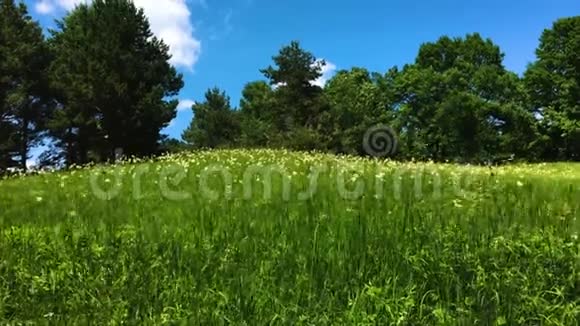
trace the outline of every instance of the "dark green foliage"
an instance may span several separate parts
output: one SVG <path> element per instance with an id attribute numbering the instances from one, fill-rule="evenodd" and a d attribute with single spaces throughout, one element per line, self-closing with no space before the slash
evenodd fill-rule
<path id="1" fill-rule="evenodd" d="M 238 141 L 240 133 L 240 127 L 238 117 L 238 112 L 231 109 L 229 97 L 222 91 L 216 87 L 207 91 L 205 95 L 205 102 L 194 104 L 192 108 L 194 117 L 188 129 L 184 131 L 182 137 L 187 143 L 195 148 L 207 148 L 230 147 L 234 146 Z"/>
<path id="2" fill-rule="evenodd" d="M 329 149 L 333 152 L 360 155 L 365 155 L 363 147 L 363 138 L 368 129 L 379 124 L 393 125 L 395 114 L 393 107 L 394 95 L 389 92 L 393 89 L 392 84 L 398 73 L 396 69 L 391 70 L 384 76 L 377 74 L 371 74 L 364 68 L 354 68 L 350 71 L 339 71 L 328 83 L 325 88 L 325 94 L 331 108 L 324 126 L 329 136 Z"/>
<path id="3" fill-rule="evenodd" d="M 463 38 L 442 37 L 437 42 L 424 44 L 419 51 L 415 64 L 407 65 L 401 70 L 392 67 L 385 75 L 369 72 L 362 68 L 354 68 L 349 71 L 339 71 L 322 90 L 312 82 L 321 75 L 322 61 L 300 47 L 298 41 L 284 47 L 273 58 L 275 65 L 262 70 L 270 85 L 261 81 L 249 83 L 243 90 L 239 117 L 240 139 L 236 144 L 245 147 L 281 147 L 300 150 L 319 150 L 360 155 L 370 154 L 363 145 L 365 134 L 374 126 L 387 125 L 399 133 L 397 159 L 409 159 L 485 163 L 489 164 L 515 160 L 539 160 L 544 155 L 553 135 L 546 134 L 546 129 L 563 131 L 547 118 L 541 121 L 529 101 L 529 82 L 524 84 L 517 75 L 505 69 L 501 50 L 489 39 L 485 40 L 478 34 L 471 34 Z M 575 125 L 579 121 L 573 117 L 563 123 L 567 126 L 566 146 L 574 146 Z M 211 130 L 199 131 L 208 138 Z"/>
<path id="4" fill-rule="evenodd" d="M 402 141 L 405 146 L 404 156 L 422 159 L 449 160 L 469 162 L 482 162 L 509 155 L 525 158 L 533 157 L 535 141 L 537 137 L 532 113 L 525 110 L 524 97 L 520 81 L 516 75 L 507 71 L 502 64 L 503 55 L 498 47 L 489 40 L 484 40 L 476 33 L 463 39 L 443 37 L 435 43 L 424 44 L 421 48 L 415 64 L 405 67 L 396 83 L 400 104 L 399 117 Z"/>
<path id="5" fill-rule="evenodd" d="M 531 105 L 536 114 L 541 117 L 540 123 L 542 136 L 546 139 L 543 159 L 558 160 L 566 159 L 580 160 L 580 23 L 580 16 L 557 20 L 551 29 L 545 30 L 541 37 L 539 46 L 536 52 L 538 58 L 536 62 L 531 65 L 525 75 L 526 88 L 531 101 Z"/>
<path id="6" fill-rule="evenodd" d="M 53 86 L 58 92 L 61 104 L 51 124 L 52 133 L 66 153 L 68 163 L 84 163 L 90 160 L 111 160 L 116 149 L 121 148 L 126 155 L 149 155 L 156 152 L 161 130 L 175 117 L 178 101 L 166 99 L 175 96 L 183 85 L 182 78 L 169 63 L 168 47 L 151 33 L 148 21 L 143 12 L 129 0 L 97 0 L 88 5 L 80 5 L 61 21 L 50 42 L 55 58 L 51 68 Z"/>
<path id="7" fill-rule="evenodd" d="M 325 148 L 318 131 L 321 126 L 320 118 L 323 112 L 327 111 L 328 107 L 321 88 L 312 83 L 322 75 L 321 71 L 325 62 L 317 59 L 313 54 L 303 49 L 298 42 L 294 41 L 282 48 L 277 55 L 272 58 L 276 67 L 269 66 L 261 71 L 275 89 L 273 94 L 274 104 L 271 122 L 276 129 L 278 137 L 273 141 L 273 145 L 278 145 L 298 149 L 304 149 Z"/>
<path id="8" fill-rule="evenodd" d="M 216 147 L 238 145 L 246 147 L 281 147 L 300 150 L 326 150 L 328 138 L 324 134 L 324 116 L 330 110 L 321 88 L 313 84 L 314 80 L 321 76 L 321 68 L 325 63 L 316 59 L 313 54 L 302 49 L 297 41 L 280 49 L 280 53 L 272 58 L 275 64 L 261 71 L 268 79 L 270 84 L 260 81 L 248 83 L 243 90 L 239 111 L 233 111 L 224 102 L 226 94 L 219 96 L 217 90 L 210 91 L 206 96 L 206 103 L 194 107 L 194 116 L 191 127 L 184 133 L 183 138 L 196 147 Z"/>
<path id="9" fill-rule="evenodd" d="M 12 0 L 0 0 L 0 172 L 11 166 L 17 166 L 25 170 L 29 149 L 39 143 L 44 129 L 44 124 L 50 112 L 50 92 L 48 87 L 46 70 L 50 60 L 40 26 L 31 19 L 24 4 L 17 4 Z"/>
<path id="10" fill-rule="evenodd" d="M 277 105 L 274 96 L 275 92 L 269 84 L 263 81 L 257 81 L 246 84 L 242 92 L 242 98 L 240 102 L 240 112 L 241 134 L 240 144 L 244 147 L 249 147 L 272 146 L 277 133 L 277 129 L 275 123 L 276 119 L 275 112 Z"/>

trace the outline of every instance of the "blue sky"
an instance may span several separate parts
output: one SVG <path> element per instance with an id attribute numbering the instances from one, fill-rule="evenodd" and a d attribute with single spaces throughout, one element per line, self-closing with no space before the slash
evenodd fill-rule
<path id="1" fill-rule="evenodd" d="M 182 102 L 177 117 L 165 131 L 172 137 L 180 138 L 181 132 L 191 122 L 192 114 L 189 108 L 192 102 L 203 100 L 203 94 L 209 87 L 218 86 L 231 95 L 233 107 L 238 105 L 241 91 L 246 82 L 264 78 L 258 70 L 271 64 L 271 57 L 284 45 L 293 40 L 299 40 L 303 47 L 329 62 L 325 77 L 330 78 L 335 70 L 361 66 L 373 71 L 384 72 L 392 66 L 413 62 L 421 43 L 435 40 L 442 35 L 459 36 L 474 32 L 490 38 L 506 52 L 505 62 L 506 68 L 521 74 L 535 57 L 534 53 L 541 32 L 559 18 L 580 14 L 580 0 L 496 0 L 478 1 L 456 0 L 389 0 L 350 1 L 312 0 L 134 0 L 150 18 L 153 31 L 169 44 L 174 55 L 173 63 L 184 75 L 185 85 L 179 98 Z M 91 0 L 26 0 L 31 15 L 47 28 L 54 27 L 54 19 L 61 17 L 78 2 Z"/>

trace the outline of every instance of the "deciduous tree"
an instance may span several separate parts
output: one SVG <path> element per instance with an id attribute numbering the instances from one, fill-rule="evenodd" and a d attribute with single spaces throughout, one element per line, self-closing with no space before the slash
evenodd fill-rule
<path id="1" fill-rule="evenodd" d="M 525 109 L 523 102 L 524 98 L 519 78 L 514 74 L 506 70 L 502 64 L 503 56 L 498 46 L 490 40 L 485 40 L 477 33 L 454 39 L 441 37 L 437 42 L 425 44 L 421 47 L 415 64 L 406 66 L 396 84 L 400 96 L 399 115 L 402 136 L 408 157 L 439 160 L 480 161 L 494 160 L 501 156 L 513 156 L 526 157 L 534 150 L 536 135 L 535 124 L 532 114 Z"/>
<path id="2" fill-rule="evenodd" d="M 537 59 L 527 70 L 525 76 L 526 89 L 529 96 L 532 108 L 540 119 L 541 133 L 547 141 L 544 155 L 544 159 L 565 159 L 580 160 L 580 16 L 557 20 L 552 28 L 544 31 L 541 37 L 539 46 L 536 51 Z"/>

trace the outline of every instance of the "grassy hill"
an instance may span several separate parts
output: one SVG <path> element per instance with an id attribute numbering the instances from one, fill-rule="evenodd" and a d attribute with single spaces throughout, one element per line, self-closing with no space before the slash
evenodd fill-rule
<path id="1" fill-rule="evenodd" d="M 233 150 L 174 155 L 151 161 L 127 161 L 119 165 L 87 167 L 68 171 L 0 180 L 0 320 L 4 323 L 30 322 L 79 323 L 93 322 L 239 324 L 466 324 L 508 324 L 577 325 L 580 321 L 580 261 L 578 231 L 580 208 L 580 164 L 517 165 L 495 168 L 422 163 L 394 163 L 359 158 L 265 150 Z"/>

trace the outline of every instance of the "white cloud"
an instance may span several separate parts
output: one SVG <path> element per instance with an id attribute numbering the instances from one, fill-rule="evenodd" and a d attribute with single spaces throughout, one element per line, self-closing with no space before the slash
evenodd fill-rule
<path id="1" fill-rule="evenodd" d="M 193 37 L 194 29 L 190 19 L 191 14 L 185 0 L 170 0 L 166 1 L 152 0 L 135 0 L 135 4 L 143 8 L 149 19 L 151 25 L 152 31 L 169 45 L 172 56 L 171 62 L 176 65 L 192 69 L 199 57 L 201 49 L 201 45 L 200 41 Z"/>
<path id="2" fill-rule="evenodd" d="M 35 4 L 35 8 L 36 12 L 37 12 L 44 15 L 54 12 L 55 8 L 54 4 L 49 0 L 40 0 Z"/>
<path id="3" fill-rule="evenodd" d="M 187 5 L 187 0 L 134 0 L 134 3 L 139 7 L 143 8 L 146 15 L 148 16 L 152 31 L 168 45 L 172 56 L 171 63 L 191 70 L 199 58 L 201 51 L 201 42 L 193 36 L 194 28 L 190 18 L 191 13 Z M 36 4 L 36 10 L 42 14 L 48 14 L 55 10 L 48 9 L 58 7 L 67 10 L 73 9 L 77 4 L 85 2 L 90 2 L 90 0 L 38 0 Z M 202 1 L 199 3 L 203 4 L 206 2 Z"/>
<path id="4" fill-rule="evenodd" d="M 189 99 L 180 100 L 180 101 L 177 107 L 177 111 L 190 110 L 195 103 L 195 101 Z"/>
<path id="5" fill-rule="evenodd" d="M 337 68 L 337 66 L 329 61 L 325 60 L 325 64 L 321 66 L 321 70 L 322 76 L 312 82 L 312 84 L 320 87 L 324 87 L 327 82 L 334 74 Z M 322 59 L 321 59 L 317 61 L 317 65 L 322 63 Z"/>

